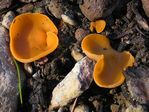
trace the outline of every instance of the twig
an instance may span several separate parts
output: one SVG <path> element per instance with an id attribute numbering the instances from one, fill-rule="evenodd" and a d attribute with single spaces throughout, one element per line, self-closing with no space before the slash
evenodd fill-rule
<path id="1" fill-rule="evenodd" d="M 71 112 L 75 112 L 74 111 L 78 98 L 76 98 L 74 102 L 72 107 Z"/>
<path id="2" fill-rule="evenodd" d="M 17 63 L 15 59 L 13 59 L 15 65 L 17 70 L 18 80 L 18 87 L 19 91 L 20 99 L 21 104 L 23 104 L 22 96 L 21 83 L 20 74 L 19 65 Z"/>

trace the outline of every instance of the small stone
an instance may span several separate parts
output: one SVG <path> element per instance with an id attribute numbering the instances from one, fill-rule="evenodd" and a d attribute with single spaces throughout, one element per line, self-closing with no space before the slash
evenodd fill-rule
<path id="1" fill-rule="evenodd" d="M 14 12 L 10 11 L 9 12 L 8 11 L 4 17 L 3 16 L 2 24 L 5 28 L 9 29 L 12 22 L 15 17 L 15 16 Z"/>
<path id="2" fill-rule="evenodd" d="M 33 4 L 26 4 L 28 5 L 24 5 L 23 7 L 17 9 L 16 11 L 21 14 L 23 13 L 30 12 L 32 11 L 34 7 Z"/>
<path id="3" fill-rule="evenodd" d="M 62 14 L 61 17 L 64 22 L 69 24 L 72 25 L 76 25 L 76 23 L 74 19 L 73 19 L 69 16 L 65 14 Z"/>
<path id="4" fill-rule="evenodd" d="M 78 28 L 75 33 L 75 37 L 79 43 L 80 42 L 81 42 L 85 36 L 89 34 L 89 31 L 87 31 L 81 28 Z"/>
<path id="5" fill-rule="evenodd" d="M 35 13 L 38 13 L 45 14 L 45 12 L 44 8 L 40 7 L 37 7 L 33 9 L 34 14 Z"/>
<path id="6" fill-rule="evenodd" d="M 0 10 L 7 8 L 9 8 L 12 3 L 12 0 L 0 0 Z"/>
<path id="7" fill-rule="evenodd" d="M 91 21 L 93 21 L 102 17 L 105 17 L 110 15 L 119 3 L 119 0 L 84 0 L 83 4 L 79 6 L 81 7 L 80 8 L 83 14 Z"/>
<path id="8" fill-rule="evenodd" d="M 81 104 L 83 105 L 78 105 L 74 110 L 74 112 L 89 112 L 89 107 L 87 105 Z"/>
<path id="9" fill-rule="evenodd" d="M 147 104 L 149 100 L 149 68 L 144 66 L 143 67 L 135 68 L 136 67 L 127 69 L 126 73 L 125 71 L 126 83 L 128 88 L 128 92 L 130 93 L 131 98 L 138 102 L 138 103 L 143 104 Z"/>
<path id="10" fill-rule="evenodd" d="M 74 49 L 72 49 L 71 54 L 73 58 L 77 61 L 81 60 L 84 56 L 82 56 L 84 55 Z"/>
<path id="11" fill-rule="evenodd" d="M 119 105 L 113 104 L 112 103 L 111 107 L 110 107 L 112 112 L 119 112 L 120 108 L 119 110 L 120 106 Z"/>
<path id="12" fill-rule="evenodd" d="M 135 106 L 130 104 L 129 107 L 126 108 L 125 112 L 148 112 L 146 108 L 140 105 L 135 105 Z"/>
<path id="13" fill-rule="evenodd" d="M 49 107 L 49 109 L 54 108 L 56 108 L 64 106 L 71 102 L 74 99 L 80 96 L 84 91 L 88 89 L 93 79 L 93 75 L 92 77 L 94 63 L 93 61 L 86 57 L 80 60 L 80 61 L 76 63 L 74 67 L 66 76 L 54 89 L 52 93 L 52 97 L 51 104 Z"/>
<path id="14" fill-rule="evenodd" d="M 25 63 L 24 65 L 24 69 L 30 74 L 34 73 L 33 72 L 33 69 L 30 63 Z"/>
<path id="15" fill-rule="evenodd" d="M 64 11 L 63 6 L 61 2 L 58 1 L 60 0 L 52 0 L 49 2 L 51 3 L 47 5 L 49 6 L 47 6 L 49 11 L 54 15 L 54 17 L 58 18 L 56 19 L 61 19 L 61 15 L 62 15 Z"/>
<path id="16" fill-rule="evenodd" d="M 10 53 L 9 49 L 9 45 L 6 41 L 6 36 L 9 35 L 7 29 L 1 26 L 0 27 L 0 111 L 3 112 L 15 112 L 17 111 L 17 107 L 19 99 L 18 100 L 19 96 L 18 85 L 18 80 L 16 68 L 14 64 L 13 59 Z M 19 66 L 21 78 L 21 85 L 24 82 L 25 78 L 24 74 Z"/>
<path id="17" fill-rule="evenodd" d="M 96 110 L 96 112 L 99 112 L 97 111 L 101 110 L 102 106 L 102 103 L 96 100 L 95 100 L 92 102 Z"/>

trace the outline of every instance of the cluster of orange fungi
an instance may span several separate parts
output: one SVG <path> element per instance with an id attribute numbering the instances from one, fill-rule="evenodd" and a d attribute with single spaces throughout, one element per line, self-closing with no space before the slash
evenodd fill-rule
<path id="1" fill-rule="evenodd" d="M 100 34 L 89 34 L 83 39 L 82 44 L 82 49 L 85 54 L 91 59 L 96 61 L 93 74 L 94 80 L 97 85 L 101 87 L 108 88 L 112 88 L 116 87 L 120 85 L 124 82 L 125 78 L 123 74 L 123 72 L 128 66 L 132 66 L 134 62 L 134 57 L 128 51 L 120 52 L 117 51 L 111 48 L 108 38 Z M 97 32 L 101 32 L 103 31 L 105 27 L 105 23 L 104 20 L 99 20 L 96 22 L 91 22 L 90 28 L 91 32 L 93 30 L 92 27 L 94 27 Z"/>
<path id="2" fill-rule="evenodd" d="M 52 21 L 46 16 L 42 14 L 36 13 L 26 13 L 18 16 L 14 19 L 10 27 L 10 48 L 11 52 L 15 59 L 21 62 L 25 63 L 32 62 L 41 58 L 47 55 L 52 52 L 57 48 L 58 44 L 59 41 L 57 36 L 58 32 L 58 30 Z"/>
<path id="3" fill-rule="evenodd" d="M 46 16 L 42 14 L 36 13 L 26 13 L 18 16 L 14 19 L 10 27 L 10 48 L 11 52 L 15 59 L 16 59 L 21 62 L 25 63 L 32 62 L 41 58 L 47 55 L 52 52 L 57 48 L 58 44 L 58 36 L 57 38 L 58 31 L 56 27 L 52 21 Z M 95 65 L 93 74 L 94 80 L 99 87 L 109 88 L 113 88 L 118 86 L 122 84 L 123 83 L 125 78 L 123 74 L 123 70 L 125 70 L 128 66 L 132 66 L 134 62 L 134 58 L 133 57 L 130 53 L 126 51 L 122 52 L 118 52 L 111 47 L 108 38 L 102 35 L 98 34 L 89 34 L 83 39 L 82 44 L 82 48 L 84 53 L 90 58 L 98 62 Z M 103 31 L 105 27 L 106 23 L 104 20 L 97 20 L 99 21 L 91 22 L 90 27 L 91 32 L 95 29 L 97 33 L 99 33 Z"/>

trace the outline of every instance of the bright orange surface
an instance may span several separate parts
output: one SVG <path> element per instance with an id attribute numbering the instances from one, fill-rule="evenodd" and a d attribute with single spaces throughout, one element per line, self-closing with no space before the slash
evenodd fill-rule
<path id="1" fill-rule="evenodd" d="M 94 22 L 91 22 L 90 25 L 90 29 L 92 33 L 94 29 L 94 27 L 97 33 L 101 33 L 105 28 L 106 26 L 106 22 L 103 20 L 98 20 Z"/>
<path id="2" fill-rule="evenodd" d="M 90 34 L 83 39 L 82 44 L 82 48 L 84 53 L 90 58 L 98 62 L 95 64 L 94 71 L 93 76 L 94 74 L 94 80 L 98 86 L 99 85 L 101 87 L 108 88 L 112 88 L 116 87 L 120 85 L 124 82 L 125 76 L 124 78 L 123 72 L 128 66 L 132 66 L 134 62 L 134 58 L 133 57 L 130 53 L 125 51 L 123 52 L 118 52 L 111 48 L 108 38 L 105 37 L 105 36 L 98 34 Z"/>
<path id="3" fill-rule="evenodd" d="M 10 27 L 10 48 L 11 52 L 15 59 L 16 59 L 21 62 L 28 63 L 26 62 L 31 62 L 39 59 L 47 55 L 52 52 L 57 48 L 58 44 L 58 36 L 57 38 L 58 31 L 56 27 L 50 19 L 46 16 L 42 14 L 36 13 L 30 14 L 32 13 L 25 13 L 27 14 L 22 14 L 16 17 L 13 21 Z"/>

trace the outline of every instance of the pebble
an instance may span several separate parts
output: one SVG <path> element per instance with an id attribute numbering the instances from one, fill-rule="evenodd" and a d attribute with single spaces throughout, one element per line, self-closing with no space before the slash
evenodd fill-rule
<path id="1" fill-rule="evenodd" d="M 8 11 L 4 17 L 3 16 L 2 24 L 5 28 L 9 29 L 12 22 L 15 17 L 15 16 L 14 12 L 10 11 L 9 12 Z"/>
<path id="2" fill-rule="evenodd" d="M 25 63 L 24 65 L 24 69 L 30 74 L 34 73 L 33 72 L 33 69 L 31 64 L 29 63 Z"/>
<path id="3" fill-rule="evenodd" d="M 76 21 L 68 15 L 64 14 L 62 14 L 61 17 L 64 22 L 74 26 L 75 24 L 76 26 Z"/>
<path id="4" fill-rule="evenodd" d="M 7 8 L 9 8 L 12 3 L 12 0 L 0 0 L 0 10 Z"/>
<path id="5" fill-rule="evenodd" d="M 30 12 L 32 11 L 34 7 L 33 4 L 27 4 L 22 7 L 17 9 L 16 11 L 20 14 Z"/>
<path id="6" fill-rule="evenodd" d="M 74 49 L 72 49 L 71 54 L 73 58 L 77 61 L 81 60 L 84 56 L 82 55 L 84 54 L 82 54 L 76 50 Z"/>
<path id="7" fill-rule="evenodd" d="M 103 105 L 101 104 L 103 103 L 97 100 L 95 100 L 92 102 L 96 110 L 96 112 L 100 112 L 98 111 L 101 110 Z"/>
<path id="8" fill-rule="evenodd" d="M 87 105 L 81 104 L 83 105 L 78 105 L 74 110 L 74 112 L 89 112 L 89 107 Z"/>
<path id="9" fill-rule="evenodd" d="M 61 19 L 61 16 L 64 12 L 63 6 L 61 2 L 58 1 L 60 0 L 51 0 L 49 4 L 47 5 L 48 9 L 54 16 L 55 17 L 58 19 Z"/>
<path id="10" fill-rule="evenodd" d="M 77 62 L 74 67 L 66 76 L 54 89 L 52 93 L 51 105 L 49 106 L 49 110 L 53 108 L 56 108 L 64 106 L 71 102 L 74 99 L 80 96 L 84 91 L 88 89 L 93 79 L 93 75 L 92 77 L 94 63 L 93 61 L 86 57 L 84 57 L 84 58 Z"/>
<path id="11" fill-rule="evenodd" d="M 93 21 L 102 17 L 106 17 L 110 15 L 117 6 L 118 5 L 120 0 L 84 0 L 83 4 L 78 6 L 80 7 L 80 8 L 82 12 L 85 16 L 87 18 L 91 21 Z"/>
<path id="12" fill-rule="evenodd" d="M 87 31 L 81 28 L 78 28 L 75 32 L 75 37 L 78 42 L 81 42 L 85 36 L 89 34 L 89 31 Z"/>
<path id="13" fill-rule="evenodd" d="M 15 112 L 17 111 L 17 107 L 19 99 L 18 82 L 18 80 L 16 68 L 14 64 L 13 59 L 11 56 L 9 49 L 9 45 L 6 41 L 6 36 L 9 35 L 7 29 L 1 26 L 0 27 L 0 111 L 3 112 Z M 25 76 L 20 67 L 21 83 L 23 83 L 25 79 Z"/>
<path id="14" fill-rule="evenodd" d="M 145 66 L 141 67 L 135 68 L 137 67 L 127 69 L 126 73 L 125 71 L 126 82 L 128 89 L 129 92 L 132 99 L 133 99 L 139 103 L 142 104 L 147 104 L 149 100 L 149 68 Z"/>

